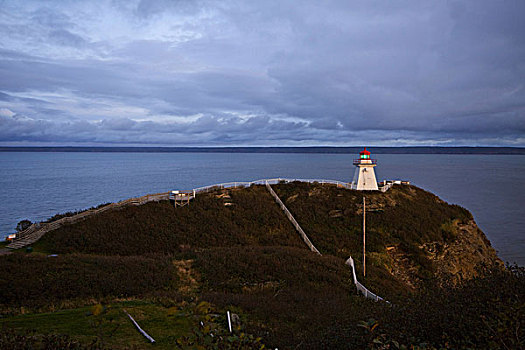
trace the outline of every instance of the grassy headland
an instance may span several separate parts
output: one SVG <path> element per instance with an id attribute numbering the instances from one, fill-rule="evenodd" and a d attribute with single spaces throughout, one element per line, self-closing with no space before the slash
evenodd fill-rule
<path id="1" fill-rule="evenodd" d="M 351 255 L 356 261 L 359 272 L 362 265 L 362 193 L 326 185 L 294 183 L 275 185 L 274 189 L 323 255 L 311 253 L 263 186 L 219 191 L 198 196 L 188 207 L 174 208 L 166 201 L 104 212 L 47 234 L 33 246 L 38 253 L 0 256 L 1 282 L 0 307 L 4 316 L 0 322 L 18 332 L 35 328 L 35 334 L 68 334 L 74 341 L 114 348 L 148 348 L 152 346 L 135 331 L 121 309 L 133 310 L 144 329 L 158 341 L 157 347 L 166 348 L 203 346 L 259 348 L 262 343 L 282 349 L 305 348 L 381 348 L 427 344 L 427 348 L 503 348 L 523 345 L 523 312 L 525 277 L 523 270 L 516 268 L 504 270 L 489 243 L 473 222 L 471 214 L 461 207 L 449 205 L 430 193 L 412 186 L 396 186 L 386 193 L 367 193 L 367 277 L 357 277 L 370 289 L 392 303 L 369 301 L 356 293 L 350 270 L 343 262 Z M 230 339 L 225 328 L 226 309 L 240 315 L 240 328 Z M 0 343 L 29 335 L 12 335 L 7 330 Z M 91 314 L 101 306 L 105 310 L 98 319 Z"/>

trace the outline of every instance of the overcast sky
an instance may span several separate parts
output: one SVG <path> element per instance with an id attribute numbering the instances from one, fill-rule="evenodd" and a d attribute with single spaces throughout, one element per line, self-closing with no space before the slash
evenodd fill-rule
<path id="1" fill-rule="evenodd" d="M 132 1 L 61 1 L 0 0 L 0 145 L 121 145 L 224 146 L 247 145 L 289 146 L 312 145 L 462 145 L 525 146 L 525 1 L 347 1 L 225 1 Z"/>

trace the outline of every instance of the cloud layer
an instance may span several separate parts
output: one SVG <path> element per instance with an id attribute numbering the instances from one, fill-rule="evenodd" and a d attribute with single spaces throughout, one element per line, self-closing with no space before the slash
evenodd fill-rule
<path id="1" fill-rule="evenodd" d="M 525 23 L 522 19 L 525 3 L 519 0 L 500 2 L 476 1 L 439 2 L 403 1 L 308 1 L 300 2 L 266 1 L 92 1 L 50 1 L 0 1 L 0 144 L 5 145 L 217 145 L 508 145 L 525 146 Z"/>

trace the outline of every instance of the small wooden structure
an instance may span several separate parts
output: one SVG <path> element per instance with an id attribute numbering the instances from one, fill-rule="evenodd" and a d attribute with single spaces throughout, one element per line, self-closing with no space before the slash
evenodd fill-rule
<path id="1" fill-rule="evenodd" d="M 182 207 L 190 204 L 190 201 L 194 199 L 195 197 L 195 189 L 191 192 L 171 191 L 169 194 L 169 198 L 170 202 L 172 202 L 175 208 L 178 207 Z"/>

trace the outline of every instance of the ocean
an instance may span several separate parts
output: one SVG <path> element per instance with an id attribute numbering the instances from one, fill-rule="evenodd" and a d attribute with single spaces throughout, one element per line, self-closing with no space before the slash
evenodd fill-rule
<path id="1" fill-rule="evenodd" d="M 358 155 L 346 154 L 259 153 L 156 153 L 36 152 L 0 152 L 0 238 L 12 233 L 20 220 L 28 219 L 34 222 L 46 219 L 57 213 L 85 209 L 102 203 L 113 202 L 150 193 L 165 192 L 171 190 L 186 190 L 211 184 L 234 181 L 249 181 L 266 178 L 278 178 L 328 179 L 350 182 L 355 171 L 351 161 Z M 470 210 L 479 226 L 485 233 L 504 261 L 525 266 L 525 155 L 399 154 L 371 155 L 379 161 L 376 170 L 377 179 L 401 179 L 434 193 L 447 202 L 460 205 Z"/>

